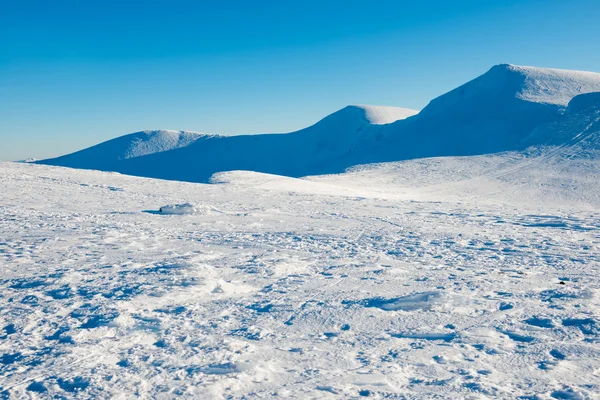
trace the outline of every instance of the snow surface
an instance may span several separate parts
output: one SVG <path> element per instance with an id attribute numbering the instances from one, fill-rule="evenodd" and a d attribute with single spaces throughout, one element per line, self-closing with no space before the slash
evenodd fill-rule
<path id="1" fill-rule="evenodd" d="M 541 145 L 552 146 L 559 146 L 560 151 L 565 148 L 569 149 L 572 157 L 583 158 L 581 157 L 595 158 L 600 156 L 600 93 L 595 92 L 578 96 L 572 99 L 563 115 L 551 123 L 539 126 L 527 137 L 523 141 L 523 146 L 537 146 Z"/>
<path id="2" fill-rule="evenodd" d="M 570 102 L 572 98 L 583 93 L 597 92 L 600 81 L 600 74 L 592 72 L 567 70 L 531 67 L 510 65 L 501 66 L 514 73 L 522 75 L 524 82 L 517 96 L 521 99 L 532 102 L 553 104 L 565 106 Z"/>
<path id="3" fill-rule="evenodd" d="M 418 113 L 417 111 L 409 109 L 397 107 L 383 106 L 358 105 L 356 106 L 350 106 L 364 111 L 366 119 L 372 124 L 389 124 L 396 121 L 405 119 Z"/>
<path id="4" fill-rule="evenodd" d="M 111 173 L 60 168 L 34 164 L 0 163 L 0 263 L 3 268 L 0 293 L 0 393 L 19 399 L 28 396 L 94 398 L 288 398 L 292 399 L 383 398 L 594 398 L 600 395 L 600 277 L 596 271 L 600 261 L 600 158 L 578 156 L 567 146 L 547 146 L 530 150 L 472 157 L 446 157 L 356 167 L 347 173 L 299 179 L 244 171 L 219 173 L 210 185 L 140 178 Z M 173 217 L 156 215 L 161 204 L 204 204 L 203 212 Z"/>
<path id="5" fill-rule="evenodd" d="M 137 144 L 138 134 L 130 135 L 69 155 L 40 162 L 45 164 L 119 172 L 131 175 L 194 182 L 208 182 L 213 174 L 224 171 L 245 170 L 293 177 L 342 172 L 347 168 L 362 164 L 395 161 L 428 157 L 477 155 L 508 151 L 521 150 L 525 139 L 538 127 L 559 120 L 569 101 L 577 95 L 600 91 L 600 77 L 598 73 L 524 67 L 503 64 L 495 66 L 481 76 L 433 100 L 420 112 L 395 107 L 349 106 L 328 116 L 311 127 L 287 134 L 251 135 L 227 137 L 217 136 L 193 136 L 189 140 L 167 141 L 168 145 L 162 145 L 164 138 Z"/>

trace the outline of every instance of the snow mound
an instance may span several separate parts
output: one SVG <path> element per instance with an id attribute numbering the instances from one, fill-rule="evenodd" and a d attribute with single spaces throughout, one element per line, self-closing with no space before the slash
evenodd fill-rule
<path id="1" fill-rule="evenodd" d="M 369 191 L 358 188 L 350 188 L 342 187 L 330 184 L 324 184 L 306 179 L 286 177 L 284 176 L 246 171 L 229 171 L 215 174 L 211 177 L 209 182 L 213 184 L 226 184 L 232 187 L 250 187 L 257 189 L 268 191 L 307 194 L 317 194 L 327 196 L 366 197 L 370 197 L 373 195 Z"/>
<path id="2" fill-rule="evenodd" d="M 412 116 L 418 114 L 418 111 L 399 107 L 364 105 L 349 105 L 336 112 L 332 113 L 321 120 L 313 126 L 333 125 L 343 123 L 354 125 L 370 124 L 379 125 L 389 124 Z M 297 132 L 305 132 L 308 130 L 305 129 Z"/>
<path id="3" fill-rule="evenodd" d="M 159 212 L 163 214 L 182 215 L 194 214 L 197 211 L 193 204 L 187 203 L 182 204 L 167 205 L 160 207 Z"/>
<path id="4" fill-rule="evenodd" d="M 567 113 L 574 113 L 582 111 L 587 109 L 591 107 L 600 107 L 600 92 L 593 92 L 574 97 L 568 105 Z"/>

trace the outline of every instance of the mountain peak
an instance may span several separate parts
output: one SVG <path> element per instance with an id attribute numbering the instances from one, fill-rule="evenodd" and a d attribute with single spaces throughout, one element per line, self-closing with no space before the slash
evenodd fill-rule
<path id="1" fill-rule="evenodd" d="M 358 105 L 350 105 L 349 107 L 361 110 L 364 114 L 364 116 L 369 123 L 378 125 L 389 124 L 409 117 L 417 114 L 418 111 L 410 109 L 398 107 L 388 106 Z"/>
<path id="2" fill-rule="evenodd" d="M 418 113 L 418 111 L 410 109 L 398 107 L 388 106 L 358 105 L 349 105 L 327 116 L 317 123 L 318 125 L 331 124 L 338 124 L 340 123 L 358 125 L 366 124 L 381 125 L 388 124 L 405 119 Z"/>
<path id="3" fill-rule="evenodd" d="M 534 103 L 550 104 L 566 107 L 572 98 L 581 94 L 600 90 L 600 73 L 583 71 L 546 68 L 508 64 L 498 64 L 493 67 L 485 74 L 468 83 L 486 81 L 493 85 L 503 85 L 508 91 L 513 92 L 518 99 Z"/>

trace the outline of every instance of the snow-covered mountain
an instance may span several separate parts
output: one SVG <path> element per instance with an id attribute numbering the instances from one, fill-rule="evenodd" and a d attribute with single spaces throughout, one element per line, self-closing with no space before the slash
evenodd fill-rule
<path id="1" fill-rule="evenodd" d="M 187 146 L 201 138 L 211 137 L 202 133 L 167 130 L 146 130 L 119 137 L 71 154 L 43 161 L 43 163 L 51 165 L 61 165 L 76 168 L 106 170 L 117 170 L 119 161 L 167 151 Z"/>
<path id="2" fill-rule="evenodd" d="M 338 158 L 356 148 L 376 140 L 378 133 L 388 124 L 415 115 L 417 111 L 401 108 L 357 105 L 346 107 L 326 117 L 312 126 L 302 130 L 286 134 L 270 134 L 233 136 L 201 135 L 182 132 L 173 132 L 179 135 L 176 140 L 165 130 L 159 135 L 142 132 L 124 136 L 69 155 L 42 161 L 44 164 L 119 172 L 132 175 L 197 182 L 205 182 L 216 172 L 242 169 L 293 176 L 299 176 L 320 173 L 330 160 Z"/>
<path id="3" fill-rule="evenodd" d="M 365 163 L 400 160 L 439 156 L 484 154 L 521 149 L 523 141 L 536 127 L 559 120 L 570 100 L 581 94 L 600 91 L 600 77 L 598 73 L 515 66 L 503 64 L 495 66 L 481 76 L 433 100 L 414 118 L 392 124 L 386 129 L 384 138 L 369 149 L 341 161 L 340 165 L 347 166 Z"/>
<path id="4" fill-rule="evenodd" d="M 479 77 L 433 100 L 420 112 L 395 107 L 349 106 L 332 114 L 310 127 L 293 133 L 233 136 L 200 136 L 179 132 L 175 138 L 168 134 L 155 135 L 155 139 L 140 140 L 140 134 L 127 135 L 73 154 L 40 162 L 47 164 L 118 172 L 138 176 L 206 183 L 214 173 L 235 170 L 247 170 L 296 177 L 327 173 L 336 173 L 359 164 L 406 160 L 425 157 L 475 155 L 522 149 L 527 145 L 539 144 L 540 133 L 535 131 L 549 125 L 563 123 L 571 115 L 594 99 L 585 97 L 567 109 L 570 100 L 582 94 L 600 91 L 600 77 L 599 73 L 525 67 L 504 64 L 495 66 Z"/>

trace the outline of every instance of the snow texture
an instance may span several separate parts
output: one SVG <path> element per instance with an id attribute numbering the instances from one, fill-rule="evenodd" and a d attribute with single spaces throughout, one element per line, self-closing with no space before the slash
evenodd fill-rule
<path id="1" fill-rule="evenodd" d="M 0 163 L 0 262 L 4 269 L 0 287 L 0 391 L 5 397 L 128 398 L 360 398 L 593 398 L 600 394 L 600 278 L 596 270 L 600 260 L 600 191 L 598 184 L 600 158 L 579 157 L 570 146 L 546 146 L 530 151 L 468 157 L 444 157 L 356 167 L 347 173 L 301 179 L 243 171 L 220 173 L 211 185 L 137 178 L 118 174 L 15 163 Z M 156 212 L 160 204 L 185 204 L 211 204 L 201 212 L 171 219 Z"/>

